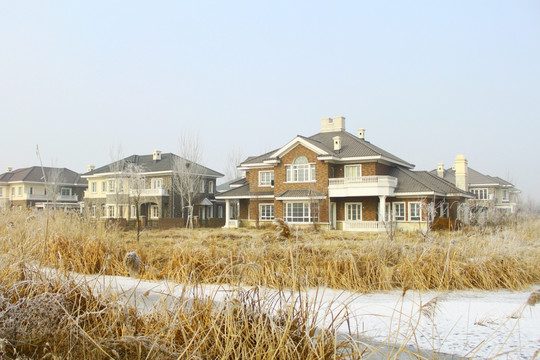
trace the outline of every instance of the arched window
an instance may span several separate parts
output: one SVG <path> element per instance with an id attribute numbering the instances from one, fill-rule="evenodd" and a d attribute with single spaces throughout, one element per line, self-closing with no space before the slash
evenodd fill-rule
<path id="1" fill-rule="evenodd" d="M 308 161 L 306 157 L 304 156 L 299 156 L 295 158 L 293 162 L 294 165 L 307 164 L 308 164 Z"/>
<path id="2" fill-rule="evenodd" d="M 315 181 L 315 164 L 309 164 L 308 159 L 304 156 L 299 156 L 294 159 L 291 165 L 286 165 L 286 172 L 287 182 L 306 182 Z"/>

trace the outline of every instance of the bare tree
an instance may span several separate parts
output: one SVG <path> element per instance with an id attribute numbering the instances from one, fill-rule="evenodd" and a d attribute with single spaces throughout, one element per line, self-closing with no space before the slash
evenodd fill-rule
<path id="1" fill-rule="evenodd" d="M 63 179 L 63 169 L 58 168 L 54 167 L 50 167 L 47 172 L 46 170 L 47 175 L 44 180 L 45 184 L 46 197 L 47 201 L 47 206 L 50 205 L 55 211 L 57 208 L 57 204 L 61 190 L 61 186 Z"/>
<path id="2" fill-rule="evenodd" d="M 230 150 L 227 156 L 226 163 L 225 175 L 227 180 L 233 180 L 240 177 L 241 173 L 237 167 L 241 162 L 243 158 L 242 152 L 240 148 L 234 146 Z"/>
<path id="3" fill-rule="evenodd" d="M 123 191 L 123 187 L 124 172 L 125 162 L 123 158 L 121 145 L 115 148 L 114 146 L 110 148 L 110 153 L 111 163 L 109 167 L 111 174 L 112 172 L 113 189 L 109 188 L 109 192 L 112 190 L 114 202 L 115 209 L 114 210 L 115 218 L 121 218 L 122 216 L 120 209 L 120 205 L 125 198 Z"/>
<path id="4" fill-rule="evenodd" d="M 183 133 L 179 139 L 179 157 L 173 157 L 172 163 L 173 173 L 173 186 L 175 191 L 181 196 L 182 208 L 186 210 L 187 214 L 186 224 L 186 228 L 193 228 L 193 215 L 195 203 L 198 196 L 202 179 L 202 169 L 199 164 L 202 158 L 202 152 L 198 135 L 196 136 Z"/>
<path id="5" fill-rule="evenodd" d="M 146 185 L 145 184 L 146 180 L 144 172 L 145 171 L 143 166 L 133 163 L 127 163 L 123 171 L 123 178 L 127 181 L 129 190 L 129 196 L 130 202 L 132 202 L 135 208 L 136 223 L 137 235 L 137 242 L 139 242 L 140 236 L 140 208 L 142 195 Z"/>

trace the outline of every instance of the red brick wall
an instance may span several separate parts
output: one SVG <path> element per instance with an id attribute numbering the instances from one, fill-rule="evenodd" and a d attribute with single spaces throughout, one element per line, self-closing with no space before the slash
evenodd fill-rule
<path id="1" fill-rule="evenodd" d="M 377 219 L 379 199 L 378 197 L 354 197 L 356 198 L 336 199 L 336 221 L 345 221 L 345 203 L 362 203 L 362 221 L 376 221 Z"/>

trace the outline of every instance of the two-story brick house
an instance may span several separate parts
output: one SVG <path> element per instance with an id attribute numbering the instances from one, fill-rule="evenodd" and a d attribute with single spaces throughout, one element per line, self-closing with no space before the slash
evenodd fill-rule
<path id="1" fill-rule="evenodd" d="M 430 172 L 452 183 L 454 183 L 461 189 L 473 193 L 475 198 L 469 200 L 469 204 L 474 208 L 478 210 L 487 209 L 494 209 L 508 213 L 515 213 L 519 205 L 519 197 L 520 191 L 511 183 L 498 177 L 490 176 L 479 172 L 469 167 L 466 158 L 462 155 L 457 155 L 453 168 L 445 169 L 443 163 L 439 163 L 437 169 Z M 464 163 L 462 172 L 465 180 L 460 183 L 459 181 L 460 163 Z"/>
<path id="2" fill-rule="evenodd" d="M 282 147 L 262 155 L 248 158 L 238 166 L 245 172 L 245 182 L 217 196 L 227 202 L 226 209 L 230 208 L 229 203 L 234 200 L 239 202 L 238 216 L 233 220 L 229 211 L 226 215 L 226 226 L 248 226 L 281 218 L 292 224 L 316 224 L 333 229 L 365 231 L 382 231 L 391 223 L 401 229 L 415 229 L 426 226 L 429 212 L 431 221 L 440 218 L 451 220 L 456 219 L 458 203 L 471 196 L 445 180 L 424 171 L 412 171 L 414 165 L 366 141 L 364 129 L 359 129 L 357 137 L 345 131 L 345 117 L 321 119 L 321 132 L 309 137 L 297 136 Z"/>
<path id="3" fill-rule="evenodd" d="M 33 167 L 17 169 L 8 168 L 6 172 L 0 175 L 0 209 L 17 208 L 35 208 L 42 209 L 46 208 L 67 209 L 79 209 L 79 202 L 82 198 L 83 193 L 87 186 L 86 180 L 81 178 L 80 174 L 66 168 L 43 167 L 33 166 Z"/>
<path id="4" fill-rule="evenodd" d="M 224 175 L 199 164 L 190 162 L 172 153 L 163 153 L 156 149 L 153 154 L 143 155 L 133 155 L 98 168 L 90 167 L 82 177 L 88 180 L 88 190 L 84 193 L 85 206 L 90 215 L 97 219 L 118 219 L 135 220 L 138 211 L 145 223 L 156 224 L 163 219 L 186 218 L 186 204 L 178 189 L 173 184 L 175 178 L 176 164 L 181 163 L 188 164 L 192 174 L 197 177 L 198 184 L 194 186 L 195 200 L 193 204 L 194 216 L 201 222 L 207 223 L 212 219 L 224 219 L 224 202 L 215 199 L 216 189 L 216 179 Z M 138 175 L 143 183 L 138 190 L 134 189 L 127 171 L 130 165 L 136 165 L 140 170 Z"/>

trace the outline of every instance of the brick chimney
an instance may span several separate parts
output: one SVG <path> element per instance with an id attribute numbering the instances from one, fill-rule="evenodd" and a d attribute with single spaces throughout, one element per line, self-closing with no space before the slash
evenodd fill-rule
<path id="1" fill-rule="evenodd" d="M 438 163 L 437 172 L 438 177 L 443 178 L 444 178 L 445 171 L 444 168 L 444 164 L 442 163 Z"/>
<path id="2" fill-rule="evenodd" d="M 467 160 L 464 155 L 457 155 L 455 159 L 455 175 L 456 187 L 464 191 L 468 191 L 468 164 Z"/>
<path id="3" fill-rule="evenodd" d="M 321 133 L 330 132 L 336 132 L 345 131 L 345 117 L 341 116 L 335 116 L 337 117 L 329 118 L 325 118 L 321 119 Z"/>

